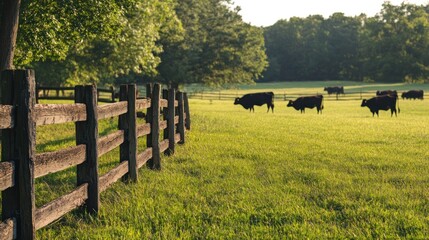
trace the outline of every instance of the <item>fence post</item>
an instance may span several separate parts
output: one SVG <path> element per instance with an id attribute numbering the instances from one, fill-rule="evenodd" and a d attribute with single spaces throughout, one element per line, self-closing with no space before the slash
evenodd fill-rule
<path id="1" fill-rule="evenodd" d="M 180 139 L 179 143 L 182 144 L 186 143 L 185 142 L 185 134 L 184 115 L 184 107 L 183 94 L 182 92 L 178 92 L 177 94 L 178 104 L 179 117 L 178 132 L 180 135 Z"/>
<path id="2" fill-rule="evenodd" d="M 18 182 L 15 180 L 14 186 L 3 191 L 2 192 L 2 219 L 3 221 L 9 218 L 15 217 L 15 213 L 18 212 L 19 206 L 19 201 L 16 201 L 19 199 L 18 186 Z M 16 132 L 17 128 L 13 127 L 15 128 L 1 130 L 1 162 L 12 161 L 15 163 L 15 168 L 16 170 L 18 157 L 15 153 L 15 137 L 17 134 Z M 1 104 L 8 105 L 18 105 L 14 96 L 14 90 L 16 90 L 14 87 L 14 71 L 12 70 L 1 71 L 1 89 Z M 13 119 L 16 119 L 15 114 Z"/>
<path id="3" fill-rule="evenodd" d="M 2 219 L 17 217 L 17 230 L 16 234 L 18 239 L 35 239 L 35 211 L 34 178 L 34 166 L 36 131 L 36 126 L 34 117 L 35 95 L 36 87 L 34 70 L 7 70 L 2 73 L 2 103 L 15 106 L 14 125 L 13 129 L 3 130 L 2 139 L 2 161 L 13 161 L 15 165 L 15 172 L 14 187 L 8 189 L 2 192 Z"/>
<path id="4" fill-rule="evenodd" d="M 95 86 L 90 85 L 88 86 L 75 86 L 75 103 L 82 103 L 86 104 L 86 108 L 87 120 L 85 121 L 75 123 L 76 135 L 76 144 L 86 144 L 86 161 L 77 166 L 77 185 L 80 186 L 81 184 L 88 183 L 88 198 L 86 201 L 86 208 L 89 213 L 98 214 L 99 206 L 99 190 L 98 167 L 98 151 L 97 147 L 98 137 L 98 125 L 97 102 L 97 90 Z"/>
<path id="5" fill-rule="evenodd" d="M 124 142 L 120 146 L 120 162 L 128 161 L 128 174 L 124 176 L 123 180 L 129 180 L 133 182 L 136 182 L 138 178 L 137 159 L 137 148 L 136 117 L 136 85 L 120 85 L 120 101 L 128 101 L 127 113 L 123 114 L 119 116 L 119 121 L 118 125 L 120 130 L 124 130 Z"/>
<path id="6" fill-rule="evenodd" d="M 167 122 L 168 128 L 167 126 L 168 131 L 169 147 L 167 151 L 166 152 L 167 155 L 170 155 L 174 154 L 175 148 L 175 132 L 176 132 L 174 120 L 175 118 L 175 105 L 174 107 L 175 99 L 175 89 L 171 87 L 168 91 L 168 115 Z"/>
<path id="7" fill-rule="evenodd" d="M 184 110 L 186 115 L 185 122 L 185 126 L 187 130 L 190 130 L 191 128 L 191 123 L 190 112 L 188 98 L 187 93 L 184 93 Z"/>
<path id="8" fill-rule="evenodd" d="M 166 107 L 163 107 L 162 114 L 163 112 L 163 120 L 167 120 L 168 118 L 168 103 Z M 162 98 L 167 100 L 168 102 L 168 91 L 167 89 L 163 89 L 162 92 Z M 167 128 L 164 129 L 163 134 L 163 139 L 168 139 L 168 122 L 167 124 Z"/>
<path id="9" fill-rule="evenodd" d="M 151 100 L 151 104 L 149 108 L 147 108 L 146 117 L 146 123 L 149 123 L 151 126 L 152 120 L 152 112 L 153 107 L 152 102 L 152 83 L 151 85 L 150 83 L 146 85 L 146 97 Z M 152 146 L 152 128 L 151 131 L 146 137 L 146 144 L 147 148 L 151 148 Z"/>
<path id="10" fill-rule="evenodd" d="M 111 96 L 111 101 L 112 103 L 115 102 L 115 90 L 113 86 L 110 86 Z"/>
<path id="11" fill-rule="evenodd" d="M 155 169 L 160 170 L 161 168 L 160 150 L 159 139 L 159 131 L 160 109 L 160 97 L 161 91 L 160 84 L 154 84 L 152 95 L 151 105 L 152 109 L 151 136 L 152 134 L 152 158 L 148 161 L 148 165 L 151 169 Z"/>
<path id="12" fill-rule="evenodd" d="M 16 135 L 16 146 L 18 149 L 18 159 L 17 174 L 17 178 L 19 193 L 19 232 L 17 237 L 20 239 L 35 239 L 35 210 L 34 177 L 34 163 L 36 139 L 36 126 L 34 117 L 35 97 L 35 77 L 34 70 L 20 70 L 15 72 L 15 79 L 14 79 L 17 89 L 17 108 L 15 121 Z"/>

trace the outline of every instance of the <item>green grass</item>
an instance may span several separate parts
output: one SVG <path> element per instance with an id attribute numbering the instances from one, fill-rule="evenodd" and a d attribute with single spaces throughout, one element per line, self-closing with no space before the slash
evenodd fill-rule
<path id="1" fill-rule="evenodd" d="M 68 214 L 57 222 L 37 232 L 37 239 L 307 239 L 395 239 L 399 238 L 422 239 L 429 237 L 429 150 L 429 118 L 427 101 L 401 101 L 401 112 L 398 117 L 390 117 L 390 113 L 382 111 L 379 117 L 373 117 L 368 109 L 360 107 L 360 101 L 326 101 L 323 113 L 318 115 L 315 109 L 307 110 L 304 115 L 286 106 L 286 102 L 277 101 L 274 115 L 266 112 L 266 106 L 256 108 L 253 114 L 229 101 L 191 100 L 192 130 L 187 133 L 186 144 L 177 148 L 175 156 L 163 158 L 162 171 L 152 171 L 144 168 L 139 171 L 139 181 L 135 184 L 117 183 L 101 194 L 101 210 L 97 218 L 78 211 Z M 71 169 L 37 180 L 36 198 L 38 207 L 73 188 L 75 175 Z M 38 151 L 53 150 L 74 144 L 73 125 L 58 125 L 59 129 L 51 125 L 38 129 Z M 101 172 L 111 169 L 118 160 L 118 152 L 113 152 L 100 160 Z M 100 133 L 106 134 L 116 128 L 116 121 L 107 120 L 100 123 Z"/>

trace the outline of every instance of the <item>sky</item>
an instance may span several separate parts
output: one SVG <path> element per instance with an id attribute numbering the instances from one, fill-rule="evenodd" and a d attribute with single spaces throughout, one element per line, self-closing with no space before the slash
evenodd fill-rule
<path id="1" fill-rule="evenodd" d="M 288 19 L 295 16 L 304 18 L 310 15 L 319 14 L 327 18 L 336 12 L 341 12 L 348 16 L 355 16 L 364 13 L 370 17 L 380 12 L 384 0 L 296 0 L 292 1 L 282 0 L 233 0 L 235 4 L 241 7 L 240 15 L 242 16 L 244 21 L 256 26 L 269 26 L 281 19 Z M 429 4 L 429 0 L 392 0 L 389 2 L 395 5 L 399 5 L 403 2 L 420 5 L 421 4 Z"/>

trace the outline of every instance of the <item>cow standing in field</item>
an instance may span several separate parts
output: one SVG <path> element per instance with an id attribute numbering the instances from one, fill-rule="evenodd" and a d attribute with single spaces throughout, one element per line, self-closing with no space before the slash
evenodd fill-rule
<path id="1" fill-rule="evenodd" d="M 325 87 L 324 90 L 325 91 L 330 95 L 335 93 L 336 95 L 343 94 L 344 96 L 344 87 L 342 86 L 335 86 L 333 87 Z"/>
<path id="2" fill-rule="evenodd" d="M 396 90 L 385 90 L 381 91 L 376 91 L 376 95 L 378 96 L 387 95 L 393 96 L 397 98 L 398 98 L 398 95 Z"/>
<path id="3" fill-rule="evenodd" d="M 424 94 L 423 90 L 410 90 L 406 92 L 403 92 L 401 96 L 403 100 L 404 99 L 419 99 L 423 100 Z"/>
<path id="4" fill-rule="evenodd" d="M 315 107 L 317 108 L 317 112 L 319 115 L 319 110 L 321 115 L 322 111 L 323 107 L 324 109 L 323 102 L 323 95 L 314 95 L 316 96 L 312 96 L 298 97 L 295 101 L 291 100 L 289 102 L 286 107 L 292 107 L 297 110 L 301 110 L 301 113 L 305 113 L 305 108 L 309 108 L 311 109 Z"/>
<path id="5" fill-rule="evenodd" d="M 243 95 L 241 98 L 236 98 L 234 102 L 234 106 L 239 104 L 243 106 L 244 108 L 254 112 L 254 107 L 255 105 L 260 106 L 267 104 L 268 109 L 267 111 L 268 113 L 271 107 L 272 113 L 274 110 L 274 93 L 272 92 L 263 92 L 261 93 L 252 93 Z"/>
<path id="6" fill-rule="evenodd" d="M 399 114 L 400 110 L 398 105 L 398 110 L 396 109 L 397 97 L 396 97 L 392 95 L 380 95 L 382 96 L 377 96 L 367 100 L 363 98 L 362 102 L 361 107 L 365 107 L 365 106 L 369 108 L 373 116 L 376 114 L 379 116 L 379 110 L 383 110 L 386 111 L 390 109 L 391 111 L 391 115 L 392 117 L 394 112 L 396 117 L 397 115 L 397 111 Z"/>

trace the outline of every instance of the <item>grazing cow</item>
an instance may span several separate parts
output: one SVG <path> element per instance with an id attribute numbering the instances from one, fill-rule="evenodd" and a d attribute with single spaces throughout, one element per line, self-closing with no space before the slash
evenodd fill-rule
<path id="1" fill-rule="evenodd" d="M 317 108 L 317 112 L 319 115 L 319 110 L 321 115 L 322 111 L 323 107 L 324 109 L 323 102 L 323 95 L 314 95 L 316 96 L 312 96 L 298 97 L 295 101 L 291 100 L 289 102 L 286 107 L 292 107 L 296 109 L 301 111 L 301 113 L 305 112 L 305 108 L 309 108 L 311 109 L 315 107 Z"/>
<path id="2" fill-rule="evenodd" d="M 267 111 L 268 113 L 271 107 L 272 113 L 274 110 L 274 93 L 272 92 L 262 92 L 260 93 L 252 93 L 243 95 L 241 98 L 236 98 L 234 102 L 234 105 L 240 104 L 241 105 L 246 109 L 250 109 L 250 113 L 253 110 L 254 113 L 254 105 L 261 106 L 264 104 L 267 104 L 268 109 Z"/>
<path id="3" fill-rule="evenodd" d="M 395 97 L 398 98 L 398 95 L 396 90 L 385 90 L 381 91 L 376 91 L 376 95 L 379 96 L 386 95 L 390 95 Z"/>
<path id="4" fill-rule="evenodd" d="M 330 95 L 334 93 L 337 95 L 340 94 L 344 94 L 344 87 L 342 86 L 335 86 L 333 87 L 326 87 L 325 86 L 324 91 L 327 91 L 328 95 Z"/>
<path id="5" fill-rule="evenodd" d="M 396 110 L 397 97 L 396 97 L 392 95 L 380 95 L 382 96 L 377 96 L 367 100 L 363 98 L 362 102 L 361 107 L 365 107 L 365 106 L 369 108 L 373 115 L 376 114 L 379 116 L 379 110 L 384 110 L 386 111 L 390 109 L 391 111 L 391 115 L 392 117 L 394 112 L 396 117 L 397 115 L 397 108 Z M 400 112 L 399 105 L 398 107 L 398 113 Z"/>
<path id="6" fill-rule="evenodd" d="M 423 100 L 424 94 L 423 90 L 410 90 L 406 92 L 403 92 L 401 96 L 402 96 L 402 99 L 419 99 Z"/>

